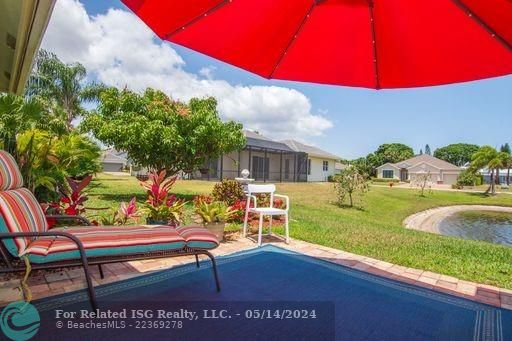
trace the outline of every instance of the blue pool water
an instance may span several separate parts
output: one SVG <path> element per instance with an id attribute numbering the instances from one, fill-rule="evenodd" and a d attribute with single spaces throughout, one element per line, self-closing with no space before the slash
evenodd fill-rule
<path id="1" fill-rule="evenodd" d="M 37 339 L 77 339 L 118 340 L 144 339 L 149 340 L 170 339 L 191 340 L 426 340 L 499 340 L 512 338 L 512 311 L 500 309 L 453 296 L 398 282 L 271 246 L 218 258 L 222 290 L 219 294 L 215 290 L 209 262 L 203 262 L 199 270 L 193 264 L 99 287 L 97 290 L 100 308 L 104 310 L 139 309 L 158 309 L 174 311 L 184 308 L 196 311 L 227 310 L 231 318 L 217 319 L 182 320 L 183 328 L 179 329 L 113 329 L 105 328 L 81 329 L 55 328 L 55 310 L 76 311 L 89 308 L 85 292 L 73 293 L 34 302 L 41 315 L 41 327 Z M 315 317 L 296 316 L 290 319 L 274 314 L 285 309 L 315 312 Z M 267 310 L 272 312 L 272 317 L 260 313 Z"/>

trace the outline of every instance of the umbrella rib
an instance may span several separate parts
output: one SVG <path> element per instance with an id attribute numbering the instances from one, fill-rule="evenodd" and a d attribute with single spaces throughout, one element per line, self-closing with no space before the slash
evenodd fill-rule
<path id="1" fill-rule="evenodd" d="M 374 4 L 373 0 L 368 0 L 369 10 L 370 20 L 372 39 L 373 61 L 374 67 L 375 82 L 375 86 L 376 90 L 381 88 L 380 83 L 379 73 L 378 60 L 377 55 L 378 57 L 377 51 L 376 34 L 374 16 Z"/>
<path id="2" fill-rule="evenodd" d="M 233 2 L 232 1 L 234 0 L 224 0 L 216 5 L 197 16 L 192 19 L 175 30 L 168 33 L 163 36 L 166 40 L 168 39 L 175 34 L 191 25 L 195 23 L 204 17 L 207 16 L 223 7 L 228 4 Z"/>
<path id="3" fill-rule="evenodd" d="M 280 65 L 285 56 L 305 24 L 305 23 L 310 16 L 314 8 L 319 2 L 324 1 L 322 0 L 313 0 L 312 4 L 309 8 L 302 20 L 300 24 L 292 36 L 285 48 L 283 52 L 278 59 L 270 74 L 269 74 L 267 78 L 272 78 L 277 69 Z"/>
<path id="4" fill-rule="evenodd" d="M 454 4 L 466 13 L 471 18 L 475 21 L 481 26 L 489 33 L 490 33 L 492 37 L 497 39 L 501 44 L 511 52 L 512 52 L 512 44 L 510 43 L 504 38 L 499 34 L 488 24 L 481 18 L 472 11 L 469 7 L 464 4 L 462 0 L 452 0 Z"/>

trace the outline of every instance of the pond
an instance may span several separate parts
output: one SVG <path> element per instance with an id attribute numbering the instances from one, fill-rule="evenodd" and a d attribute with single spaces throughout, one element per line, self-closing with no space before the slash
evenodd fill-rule
<path id="1" fill-rule="evenodd" d="M 512 213 L 508 212 L 488 211 L 482 210 L 474 211 L 462 211 L 454 213 L 446 217 L 439 223 L 438 228 L 440 234 L 457 237 L 465 239 L 469 239 L 485 241 L 493 243 L 512 246 Z"/>

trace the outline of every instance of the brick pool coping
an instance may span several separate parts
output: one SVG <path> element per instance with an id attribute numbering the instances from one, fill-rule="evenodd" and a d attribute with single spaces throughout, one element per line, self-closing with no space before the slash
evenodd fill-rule
<path id="1" fill-rule="evenodd" d="M 286 249 L 387 278 L 457 296 L 498 307 L 512 310 L 512 290 L 504 289 L 493 286 L 466 281 L 454 277 L 397 265 L 387 262 L 335 249 L 298 240 L 292 240 L 288 246 L 276 237 L 265 237 L 264 241 Z M 178 265 L 194 262 L 194 257 L 180 257 L 163 259 L 136 261 L 103 265 L 105 279 L 100 279 L 97 267 L 92 267 L 93 281 L 95 286 L 131 278 L 155 271 L 171 268 Z M 36 299 L 78 290 L 85 288 L 85 281 L 81 267 L 54 272 L 47 272 L 41 271 L 30 276 L 29 283 L 34 300 Z M 0 306 L 22 299 L 19 287 L 19 279 L 8 279 L 5 275 L 0 277 Z M 222 243 L 213 253 L 218 256 L 255 248 L 257 244 L 246 238 L 235 237 L 230 240 Z"/>

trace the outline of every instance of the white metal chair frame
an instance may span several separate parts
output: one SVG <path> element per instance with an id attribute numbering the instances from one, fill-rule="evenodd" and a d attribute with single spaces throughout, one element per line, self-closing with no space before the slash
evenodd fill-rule
<path id="1" fill-rule="evenodd" d="M 247 191 L 247 201 L 245 213 L 243 232 L 244 238 L 247 234 L 247 226 L 249 213 L 255 213 L 259 214 L 258 246 L 261 246 L 262 241 L 263 219 L 264 216 L 270 216 L 268 234 L 272 235 L 272 224 L 273 216 L 279 216 L 284 215 L 285 219 L 285 241 L 288 245 L 289 241 L 289 196 L 283 195 L 275 194 L 276 187 L 272 184 L 261 185 L 249 184 Z M 257 197 L 253 194 L 270 194 L 270 207 L 257 207 Z M 286 209 L 273 208 L 275 197 L 283 198 L 286 202 Z M 251 208 L 251 201 L 254 201 L 254 206 Z"/>

